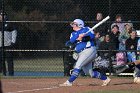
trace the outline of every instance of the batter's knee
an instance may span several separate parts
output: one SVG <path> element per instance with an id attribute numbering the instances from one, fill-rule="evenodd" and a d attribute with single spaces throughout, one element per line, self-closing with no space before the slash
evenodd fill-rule
<path id="1" fill-rule="evenodd" d="M 91 70 L 89 70 L 89 74 L 92 78 L 93 76 L 93 71 Z"/>

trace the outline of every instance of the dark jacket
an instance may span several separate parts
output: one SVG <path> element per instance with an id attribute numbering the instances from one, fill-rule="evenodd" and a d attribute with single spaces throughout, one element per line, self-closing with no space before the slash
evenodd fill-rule
<path id="1" fill-rule="evenodd" d="M 99 46 L 99 50 L 103 50 L 103 51 L 99 51 L 99 56 L 100 54 L 101 58 L 109 58 L 109 51 L 104 51 L 105 50 L 112 50 L 112 43 L 104 41 L 102 42 L 101 42 Z"/>
<path id="2" fill-rule="evenodd" d="M 99 32 L 101 37 L 106 35 L 108 32 L 107 33 L 108 29 L 106 23 L 105 23 L 101 25 L 94 30 L 95 32 Z M 98 23 L 97 21 L 95 24 Z"/>
<path id="3" fill-rule="evenodd" d="M 119 32 L 115 34 L 111 32 L 109 33 L 110 39 L 111 44 L 112 42 L 112 49 L 114 50 L 118 50 L 119 48 L 119 42 L 118 38 L 120 33 Z"/>
<path id="4" fill-rule="evenodd" d="M 127 39 L 126 42 L 126 50 L 137 50 L 137 46 L 138 38 L 132 39 L 131 37 Z M 133 48 L 130 46 L 135 46 Z"/>

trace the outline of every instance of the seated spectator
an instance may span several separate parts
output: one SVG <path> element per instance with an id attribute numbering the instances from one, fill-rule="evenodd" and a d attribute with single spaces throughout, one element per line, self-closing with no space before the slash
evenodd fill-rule
<path id="1" fill-rule="evenodd" d="M 105 75 L 106 75 L 106 71 L 110 70 L 108 69 L 109 67 L 109 59 L 111 54 L 110 54 L 108 50 L 110 50 L 112 45 L 111 46 L 110 39 L 109 35 L 106 35 L 103 41 L 101 42 L 100 43 L 99 47 L 98 56 L 95 60 L 93 66 L 93 68 L 101 72 Z"/>
<path id="2" fill-rule="evenodd" d="M 121 33 L 120 34 L 118 40 L 119 38 L 119 50 L 126 50 L 126 45 L 125 44 L 126 40 L 130 37 L 130 33 L 131 33 L 133 28 L 133 24 L 131 23 L 125 23 L 125 27 L 123 28 L 125 28 L 123 32 Z M 127 61 L 126 52 L 118 51 L 120 52 L 116 53 L 116 64 L 119 65 L 126 64 Z"/>
<path id="3" fill-rule="evenodd" d="M 140 39 L 139 37 L 137 44 L 137 48 L 138 52 L 137 53 L 137 60 L 140 60 L 140 51 L 139 53 L 140 49 Z"/>
<path id="4" fill-rule="evenodd" d="M 94 30 L 95 35 L 95 39 L 94 40 L 96 48 L 97 49 L 99 49 L 100 41 L 101 43 L 100 37 L 100 33 L 95 31 Z"/>
<path id="5" fill-rule="evenodd" d="M 119 34 L 120 34 L 118 25 L 113 25 L 115 26 L 112 26 L 110 34 L 109 32 L 110 40 L 111 44 L 112 42 L 112 48 L 113 50 L 117 50 L 119 47 L 119 39 L 118 41 Z"/>
<path id="6" fill-rule="evenodd" d="M 99 27 L 95 29 L 95 33 L 96 32 L 100 34 L 99 40 L 102 41 L 104 40 L 105 35 L 106 35 L 108 30 L 107 25 L 106 23 L 103 24 L 99 26 Z M 96 23 L 100 22 L 103 18 L 103 14 L 99 12 L 96 14 L 96 21 L 95 19 Z"/>
<path id="7" fill-rule="evenodd" d="M 109 50 L 113 47 L 112 46 L 110 42 L 110 38 L 109 35 L 106 35 L 104 41 L 101 42 L 99 48 L 99 50 Z M 107 51 L 100 51 L 99 54 L 100 57 L 101 55 L 101 58 L 109 58 L 109 52 Z"/>
<path id="8" fill-rule="evenodd" d="M 125 28 L 123 32 L 121 34 L 120 32 L 119 39 L 119 43 L 120 41 L 119 46 L 119 50 L 126 50 L 126 46 L 125 45 L 126 40 L 130 37 L 130 33 L 131 33 L 133 28 L 133 24 L 131 23 L 125 23 Z"/>
<path id="9" fill-rule="evenodd" d="M 137 45 L 138 39 L 136 37 L 136 30 L 135 32 L 134 28 L 130 34 L 130 36 L 126 41 L 126 50 L 137 50 Z M 134 62 L 136 59 L 136 53 L 134 52 L 129 51 L 128 53 L 127 51 L 127 57 L 129 62 Z"/>
<path id="10" fill-rule="evenodd" d="M 135 78 L 134 79 L 138 77 L 139 79 L 140 75 L 140 64 L 136 66 L 135 65 L 134 76 Z M 138 38 L 137 46 L 137 50 L 140 50 L 140 38 Z M 140 60 L 140 52 L 137 52 L 137 60 Z"/>
<path id="11" fill-rule="evenodd" d="M 114 25 L 117 25 L 119 27 L 119 31 L 120 33 L 124 31 L 124 27 L 125 23 L 122 23 L 123 18 L 121 14 L 117 14 L 115 20 L 115 21 L 116 22 L 111 25 L 111 29 Z"/>
<path id="12" fill-rule="evenodd" d="M 112 26 L 111 31 L 109 34 L 110 38 L 111 48 L 111 50 L 118 50 L 119 46 L 119 42 L 118 38 L 120 33 L 119 31 L 119 27 L 117 25 L 113 25 L 115 26 Z M 112 51 L 111 55 L 113 56 L 111 57 L 113 61 L 115 61 L 116 51 Z"/>
<path id="13" fill-rule="evenodd" d="M 139 40 L 136 36 L 136 32 L 137 31 L 133 30 L 132 31 L 130 34 L 130 38 L 126 40 L 126 49 L 129 50 L 137 50 L 138 48 L 138 40 Z M 127 57 L 129 62 L 135 62 L 136 60 L 136 52 L 127 52 Z M 138 77 L 140 76 L 140 68 L 139 70 L 140 65 L 139 65 L 135 67 L 134 71 L 134 75 L 133 76 L 137 78 Z"/>

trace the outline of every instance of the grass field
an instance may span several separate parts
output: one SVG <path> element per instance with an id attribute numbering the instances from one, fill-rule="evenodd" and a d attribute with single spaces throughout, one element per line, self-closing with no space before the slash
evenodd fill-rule
<path id="1" fill-rule="evenodd" d="M 31 75 L 36 76 L 56 76 L 55 75 L 57 76 L 55 77 L 60 76 L 60 73 L 62 77 L 64 75 L 62 75 L 64 71 L 63 57 L 62 59 L 62 57 L 58 57 L 54 56 L 56 57 L 39 58 L 20 58 L 14 59 L 14 68 L 15 72 L 17 72 L 16 76 L 33 76 Z M 52 74 L 50 75 L 50 73 L 53 73 L 53 75 Z M 48 74 L 49 72 L 49 75 Z M 59 75 L 58 74 L 59 72 Z"/>
<path id="2" fill-rule="evenodd" d="M 63 66 L 64 68 L 63 63 L 63 59 L 61 58 L 48 58 L 44 59 L 46 58 L 42 58 L 38 59 L 37 58 L 33 59 L 18 59 L 14 60 L 14 65 L 15 71 L 59 71 L 57 72 L 61 71 L 62 73 L 63 70 Z"/>

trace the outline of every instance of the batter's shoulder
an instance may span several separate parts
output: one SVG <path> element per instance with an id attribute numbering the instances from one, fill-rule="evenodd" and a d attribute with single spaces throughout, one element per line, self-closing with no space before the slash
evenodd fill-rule
<path id="1" fill-rule="evenodd" d="M 92 29 L 88 26 L 85 26 L 87 27 L 83 27 L 86 29 Z"/>

